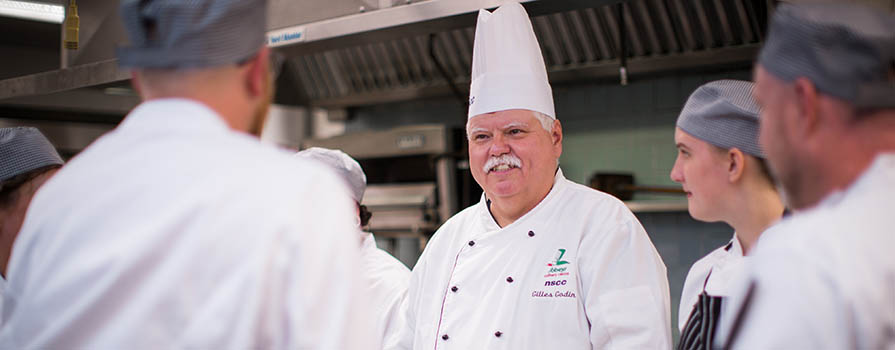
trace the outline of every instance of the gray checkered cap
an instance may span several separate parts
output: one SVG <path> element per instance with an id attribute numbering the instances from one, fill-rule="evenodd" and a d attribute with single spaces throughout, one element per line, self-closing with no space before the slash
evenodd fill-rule
<path id="1" fill-rule="evenodd" d="M 266 42 L 266 26 L 267 0 L 122 0 L 120 6 L 121 16 L 130 39 L 130 46 L 118 48 L 119 65 L 128 68 L 198 68 L 219 66 L 241 62 L 248 59 L 258 52 Z"/>
<path id="2" fill-rule="evenodd" d="M 810 4 L 785 4 L 778 7 L 771 21 L 768 37 L 758 57 L 758 64 L 775 76 L 785 81 L 790 82 L 800 77 L 805 77 L 812 81 L 820 92 L 848 101 L 858 108 L 895 108 L 895 17 L 884 11 L 875 10 L 856 4 L 828 3 Z"/>
<path id="3" fill-rule="evenodd" d="M 40 168 L 53 165 L 62 165 L 63 161 L 51 143 L 34 127 L 13 127 L 11 128 L 0 128 L 0 183 L 18 175 Z"/>
<path id="4" fill-rule="evenodd" d="M 718 80 L 700 86 L 689 97 L 677 121 L 677 127 L 694 137 L 724 149 L 736 148 L 747 154 L 764 159 L 764 154 L 758 143 L 758 135 L 760 108 L 752 97 L 753 83 L 747 81 L 733 80 Z"/>

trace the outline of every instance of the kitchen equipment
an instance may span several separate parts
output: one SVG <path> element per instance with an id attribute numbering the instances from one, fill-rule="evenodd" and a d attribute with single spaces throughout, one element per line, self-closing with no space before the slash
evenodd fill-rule
<path id="1" fill-rule="evenodd" d="M 353 157 L 360 163 L 367 177 L 368 185 L 362 202 L 373 215 L 367 228 L 379 237 L 400 238 L 419 238 L 421 249 L 438 227 L 460 209 L 478 201 L 481 191 L 472 179 L 466 165 L 463 142 L 465 135 L 462 130 L 449 128 L 443 125 L 433 124 L 402 127 L 387 130 L 350 133 L 330 138 L 307 140 L 302 144 L 302 148 L 321 147 L 341 150 Z"/>
<path id="2" fill-rule="evenodd" d="M 681 188 L 675 187 L 645 186 L 641 186 L 635 185 L 635 179 L 633 174 L 629 173 L 601 173 L 597 172 L 592 176 L 589 183 L 590 187 L 607 193 L 625 201 L 632 200 L 634 192 L 644 192 L 659 193 L 677 195 L 686 194 Z"/>

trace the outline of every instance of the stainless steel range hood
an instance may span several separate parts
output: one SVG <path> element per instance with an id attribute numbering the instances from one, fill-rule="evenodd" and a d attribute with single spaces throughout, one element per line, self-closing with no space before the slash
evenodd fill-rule
<path id="1" fill-rule="evenodd" d="M 504 1 L 496 0 L 427 0 L 419 1 L 371 0 L 303 1 L 271 0 L 270 5 L 269 35 L 271 47 L 286 58 L 279 80 L 276 103 L 326 107 L 346 107 L 454 93 L 459 96 L 467 92 L 475 19 L 478 8 L 494 8 Z M 620 65 L 624 60 L 631 78 L 678 70 L 701 70 L 748 66 L 756 53 L 763 36 L 769 6 L 767 1 L 739 0 L 633 0 L 626 1 L 592 0 L 523 1 L 532 18 L 553 83 L 609 79 L 617 81 Z M 0 81 L 0 100 L 23 96 L 42 95 L 78 89 L 124 85 L 130 75 L 119 70 L 113 58 L 78 65 L 63 69 Z M 91 43 L 96 47 L 104 43 Z"/>
<path id="2" fill-rule="evenodd" d="M 271 44 L 275 49 L 288 56 L 292 81 L 296 89 L 288 91 L 297 102 L 324 107 L 337 107 L 378 103 L 451 93 L 448 81 L 455 84 L 454 94 L 462 95 L 467 91 L 477 9 L 495 7 L 500 1 L 432 0 L 383 10 L 377 13 L 359 14 L 305 26 L 296 26 L 273 33 L 301 33 L 291 42 Z M 552 0 L 526 2 L 553 83 L 617 79 L 623 51 L 628 73 L 634 77 L 678 70 L 702 70 L 749 66 L 760 45 L 768 16 L 768 4 L 762 1 L 746 0 L 663 0 L 595 1 Z M 347 28 L 362 29 L 353 33 Z"/>

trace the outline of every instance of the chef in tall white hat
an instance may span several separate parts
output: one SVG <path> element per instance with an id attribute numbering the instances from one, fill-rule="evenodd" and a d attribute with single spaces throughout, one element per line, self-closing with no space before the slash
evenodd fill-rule
<path id="1" fill-rule="evenodd" d="M 638 220 L 618 199 L 566 179 L 557 164 L 562 151 L 562 129 L 554 111 L 552 95 L 539 46 L 526 11 L 519 3 L 507 3 L 493 12 L 480 11 L 476 30 L 468 126 L 470 172 L 484 191 L 481 201 L 450 218 L 433 236 L 412 273 L 406 307 L 407 329 L 390 343 L 390 348 L 415 349 L 603 349 L 611 348 L 670 349 L 669 293 L 665 266 Z"/>

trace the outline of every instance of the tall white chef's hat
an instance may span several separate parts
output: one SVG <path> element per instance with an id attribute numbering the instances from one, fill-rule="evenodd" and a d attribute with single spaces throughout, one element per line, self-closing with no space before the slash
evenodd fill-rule
<path id="1" fill-rule="evenodd" d="M 510 109 L 525 109 L 540 112 L 555 119 L 553 97 L 541 51 L 527 12 L 519 3 L 513 2 L 501 6 L 493 12 L 480 9 L 475 35 L 468 117 Z"/>

